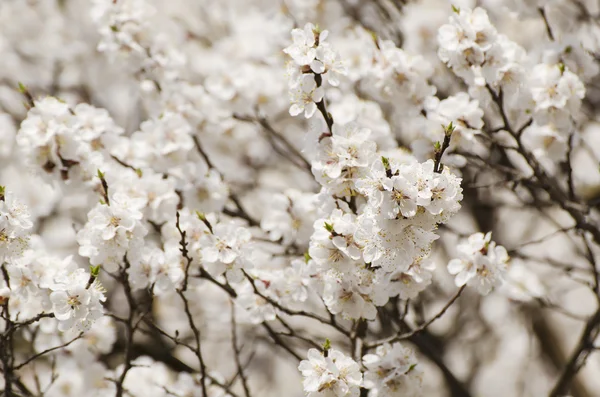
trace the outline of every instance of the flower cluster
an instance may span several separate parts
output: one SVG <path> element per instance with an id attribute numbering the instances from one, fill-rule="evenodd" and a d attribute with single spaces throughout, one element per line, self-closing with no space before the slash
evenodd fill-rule
<path id="1" fill-rule="evenodd" d="M 434 71 L 430 64 L 420 55 L 410 54 L 395 45 L 391 40 L 379 40 L 373 54 L 375 62 L 374 68 L 369 74 L 369 80 L 373 81 L 372 87 L 365 87 L 366 90 L 372 91 L 376 97 L 387 102 L 398 104 L 398 110 L 406 116 L 414 116 L 419 112 L 419 108 L 423 108 L 436 92 L 436 87 L 429 83 Z"/>
<path id="2" fill-rule="evenodd" d="M 12 192 L 6 191 L 5 187 L 0 186 L 0 262 L 9 262 L 24 251 L 28 244 L 28 229 L 32 229 L 32 224 L 28 210 L 21 202 L 15 198 Z"/>
<path id="3" fill-rule="evenodd" d="M 74 327 L 80 330 L 84 331 L 90 328 L 92 323 L 103 315 L 103 310 L 101 302 L 105 300 L 104 293 L 104 289 L 95 277 L 89 275 L 82 269 L 77 269 L 68 274 L 60 274 L 55 277 L 55 285 L 51 287 L 52 291 L 49 297 L 52 304 L 52 308 L 56 318 L 59 322 L 58 328 L 61 332 Z"/>
<path id="4" fill-rule="evenodd" d="M 340 59 L 339 55 L 334 51 L 326 40 L 329 33 L 326 29 L 322 31 L 309 22 L 301 29 L 292 29 L 293 44 L 283 50 L 292 58 L 293 62 L 288 68 L 290 76 L 289 91 L 292 104 L 289 111 L 293 117 L 303 112 L 306 118 L 311 118 L 317 110 L 317 104 L 323 100 L 324 94 L 322 83 L 326 81 L 333 86 L 339 85 L 339 77 L 346 74 L 346 70 Z"/>
<path id="5" fill-rule="evenodd" d="M 458 287 L 466 285 L 476 288 L 481 294 L 486 295 L 495 287 L 501 285 L 504 280 L 508 267 L 509 257 L 505 248 L 497 244 L 491 240 L 491 232 L 485 234 L 477 233 L 470 236 L 467 241 L 459 244 L 457 248 L 458 254 L 458 258 L 452 259 L 448 264 L 448 270 L 451 274 L 456 275 L 455 282 Z"/>
<path id="6" fill-rule="evenodd" d="M 131 197 L 118 192 L 112 195 L 109 202 L 97 204 L 88 214 L 88 223 L 79 231 L 77 238 L 80 246 L 79 254 L 90 259 L 90 263 L 95 266 L 101 264 L 109 271 L 117 270 L 127 254 L 134 255 L 141 252 L 143 245 L 143 238 L 147 232 L 146 227 L 141 223 L 144 200 Z"/>
<path id="7" fill-rule="evenodd" d="M 371 391 L 370 395 L 381 397 L 399 397 L 401 396 L 412 397 L 422 396 L 423 372 L 419 365 L 414 353 L 410 348 L 406 347 L 399 343 L 392 344 L 394 345 L 387 344 L 377 347 L 374 354 L 368 354 L 364 356 L 362 360 L 366 370 L 364 376 L 364 386 Z"/>
<path id="8" fill-rule="evenodd" d="M 167 79 L 171 80 L 176 77 L 179 68 L 183 62 L 181 54 L 174 48 L 166 47 L 164 42 L 149 33 L 153 18 L 158 10 L 145 0 L 127 0 L 123 1 L 99 0 L 94 0 L 91 15 L 92 19 L 98 26 L 98 31 L 101 37 L 100 41 L 97 46 L 98 51 L 106 53 L 112 58 L 123 57 L 127 58 L 129 62 L 135 61 L 129 66 L 133 69 L 137 67 L 143 70 L 149 79 L 155 78 L 160 80 Z"/>
<path id="9" fill-rule="evenodd" d="M 359 364 L 352 359 L 336 349 L 329 349 L 326 354 L 315 349 L 308 350 L 308 359 L 301 362 L 298 367 L 304 378 L 304 388 L 308 397 L 323 397 L 327 396 L 346 397 L 355 397 L 359 396 L 363 376 L 360 370 Z"/>
<path id="10" fill-rule="evenodd" d="M 303 246 L 307 244 L 311 236 L 313 223 L 316 216 L 316 198 L 313 194 L 309 194 L 293 189 L 288 189 L 282 194 L 276 195 L 270 199 L 270 204 L 269 209 L 261 220 L 261 228 L 269 233 L 269 238 L 273 241 L 281 241 L 285 246 L 294 243 Z"/>
<path id="11" fill-rule="evenodd" d="M 78 269 L 70 256 L 61 260 L 45 252 L 37 236 L 30 242 L 27 232 L 32 226 L 28 209 L 16 199 L 11 192 L 2 187 L 0 191 L 0 220 L 2 224 L 1 250 L 3 266 L 8 277 L 6 281 L 6 291 L 1 295 L 8 300 L 14 319 L 26 319 L 35 317 L 39 311 L 50 311 L 58 322 L 58 330 L 65 331 L 73 328 L 83 331 L 89 330 L 94 321 L 103 316 L 104 289 L 97 278 L 97 271 L 91 273 L 82 269 Z"/>
<path id="12" fill-rule="evenodd" d="M 532 76 L 529 82 L 533 104 L 533 123 L 524 132 L 523 139 L 532 149 L 534 155 L 548 164 L 566 160 L 570 136 L 573 134 L 574 115 L 578 114 L 581 106 L 581 102 L 585 95 L 585 88 L 578 76 L 562 63 L 554 64 L 541 63 L 532 68 Z"/>
<path id="13" fill-rule="evenodd" d="M 89 182 L 96 174 L 97 169 L 102 168 L 117 146 L 123 130 L 115 124 L 106 110 L 96 108 L 86 104 L 80 104 L 71 109 L 68 104 L 52 97 L 46 97 L 33 102 L 33 106 L 29 111 L 27 117 L 22 124 L 17 137 L 17 143 L 25 156 L 32 164 L 43 169 L 46 175 L 50 175 L 54 179 L 81 182 Z"/>
<path id="14" fill-rule="evenodd" d="M 420 55 L 412 54 L 398 47 L 391 41 L 378 39 L 375 48 L 371 48 L 374 66 L 365 73 L 363 89 L 380 102 L 394 104 L 393 115 L 401 124 L 403 133 L 396 136 L 399 142 L 410 136 L 410 146 L 415 156 L 422 161 L 432 157 L 435 142 L 443 140 L 445 127 L 451 123 L 456 127 L 450 144 L 451 151 L 462 150 L 470 151 L 477 147 L 475 138 L 483 127 L 483 111 L 478 100 L 472 98 L 466 93 L 460 92 L 440 100 L 437 94 L 437 87 L 430 83 L 434 76 L 434 66 Z M 464 166 L 465 160 L 458 154 L 450 154 L 443 157 L 446 163 L 459 167 Z M 386 142 L 385 147 L 394 147 L 395 143 Z"/>
<path id="15" fill-rule="evenodd" d="M 366 199 L 357 216 L 346 202 L 337 200 L 341 208 L 335 208 L 328 217 L 315 221 L 309 252 L 324 287 L 323 295 L 328 308 L 334 313 L 342 313 L 345 317 L 373 319 L 376 314 L 375 307 L 384 305 L 390 297 L 398 295 L 404 298 L 415 296 L 431 282 L 432 266 L 427 258 L 433 241 L 438 237 L 434 232 L 438 224 L 447 222 L 459 209 L 462 196 L 460 180 L 447 169 L 440 173 L 434 172 L 434 164 L 432 160 L 422 163 L 414 161 L 403 163 L 395 159 L 382 157 L 360 172 L 349 173 L 356 179 L 347 178 L 356 185 L 353 198 L 362 197 Z"/>
<path id="16" fill-rule="evenodd" d="M 577 118 L 572 116 L 579 113 L 581 102 L 585 95 L 585 88 L 579 76 L 570 69 L 571 67 L 589 70 L 586 66 L 587 54 L 571 45 L 555 46 L 566 49 L 562 53 L 550 52 L 540 64 L 528 58 L 528 54 L 517 44 L 498 32 L 490 22 L 486 11 L 481 8 L 455 8 L 449 24 L 444 25 L 438 30 L 439 58 L 479 94 L 483 100 L 488 100 L 482 92 L 487 90 L 500 107 L 500 111 L 526 109 L 514 122 L 525 125 L 523 139 L 535 156 L 551 169 L 554 162 L 565 160 L 568 147 L 568 142 Z M 533 114 L 528 123 L 522 116 L 528 113 Z M 576 60 L 570 54 L 574 51 L 580 55 Z M 504 125 L 503 129 L 510 129 L 511 125 Z"/>
<path id="17" fill-rule="evenodd" d="M 411 396 L 422 396 L 423 371 L 419 367 L 413 351 L 399 343 L 381 345 L 371 354 L 367 354 L 361 359 L 365 368 L 364 379 L 358 363 L 338 350 L 326 347 L 323 352 L 313 349 L 308 350 L 308 358 L 300 363 L 298 367 L 304 378 L 304 388 L 308 397 L 324 396 L 347 397 L 360 395 L 360 387 L 370 390 L 369 395 L 380 397 Z"/>
<path id="18" fill-rule="evenodd" d="M 353 122 L 343 126 L 334 123 L 331 135 L 320 140 L 316 158 L 312 165 L 312 170 L 318 182 L 322 184 L 332 194 L 340 196 L 351 196 L 356 192 L 354 181 L 364 175 L 376 157 L 376 145 L 370 138 L 370 130 L 360 127 Z"/>
<path id="19" fill-rule="evenodd" d="M 174 247 L 167 247 L 164 251 L 157 247 L 148 248 L 140 254 L 130 260 L 130 267 L 127 269 L 129 280 L 133 289 L 142 289 L 151 288 L 156 296 L 165 292 L 172 291 L 179 286 L 184 277 L 184 266 L 181 260 L 179 250 Z"/>
<path id="20" fill-rule="evenodd" d="M 496 29 L 490 22 L 487 12 L 481 8 L 470 9 L 462 8 L 455 8 L 449 24 L 444 25 L 438 30 L 439 56 L 452 70 L 469 84 L 483 85 L 488 84 L 508 90 L 512 87 L 517 88 L 525 76 L 523 68 L 520 64 L 524 56 L 524 50 L 503 35 L 498 33 Z"/>
<path id="21" fill-rule="evenodd" d="M 251 234 L 245 227 L 234 221 L 227 221 L 210 224 L 209 233 L 205 233 L 200 241 L 202 259 L 209 272 L 215 276 L 219 276 L 226 273 L 228 279 L 233 282 L 240 282 L 244 277 L 242 270 L 250 266 L 250 251 L 252 248 L 250 244 Z"/>

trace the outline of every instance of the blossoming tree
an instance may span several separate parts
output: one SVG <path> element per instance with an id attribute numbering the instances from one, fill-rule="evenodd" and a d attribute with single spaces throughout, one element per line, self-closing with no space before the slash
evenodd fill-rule
<path id="1" fill-rule="evenodd" d="M 0 73 L 0 302 L 1 308 L 0 367 L 6 396 L 224 397 L 291 396 L 327 397 L 506 396 L 596 396 L 600 323 L 600 213 L 600 99 L 600 7 L 584 0 L 478 1 L 224 0 L 27 0 L 0 3 L 0 46 L 4 60 Z"/>

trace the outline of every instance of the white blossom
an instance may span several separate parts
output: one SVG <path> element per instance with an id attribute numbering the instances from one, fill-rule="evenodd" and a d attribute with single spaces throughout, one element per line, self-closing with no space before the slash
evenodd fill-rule
<path id="1" fill-rule="evenodd" d="M 535 104 L 535 117 L 537 122 L 541 124 L 552 123 L 561 127 L 568 127 L 571 123 L 570 116 L 577 113 L 581 105 L 581 101 L 585 95 L 585 88 L 579 77 L 572 72 L 563 64 L 539 64 L 533 68 L 530 81 L 532 98 Z"/>
<path id="2" fill-rule="evenodd" d="M 315 349 L 308 350 L 308 359 L 301 362 L 298 367 L 304 378 L 303 384 L 307 397 L 343 397 L 358 397 L 360 392 L 359 388 L 362 382 L 362 375 L 359 365 L 353 360 L 339 351 L 334 349 L 329 350 L 327 356 Z"/>
<path id="3" fill-rule="evenodd" d="M 120 266 L 124 265 L 123 261 L 126 254 L 141 249 L 143 238 L 147 233 L 147 229 L 141 222 L 143 216 L 141 211 L 146 200 L 131 198 L 124 194 L 117 192 L 110 197 L 110 203 L 100 203 L 88 213 L 88 221 L 83 229 L 78 232 L 77 237 L 80 255 L 90 258 L 90 262 L 94 265 L 104 265 L 108 271 L 113 271 Z"/>
<path id="4" fill-rule="evenodd" d="M 4 187 L 0 187 L 0 261 L 8 261 L 14 258 L 25 250 L 28 244 L 28 229 L 32 228 L 29 211 L 19 200 L 15 198 L 12 192 L 6 191 Z"/>
<path id="5" fill-rule="evenodd" d="M 296 116 L 304 112 L 305 118 L 311 118 L 315 113 L 317 109 L 317 103 L 323 99 L 324 91 L 322 87 L 317 87 L 317 84 L 313 76 L 309 74 L 304 74 L 299 79 L 298 83 L 290 88 L 290 97 L 292 104 L 289 110 L 290 115 Z"/>
<path id="6" fill-rule="evenodd" d="M 456 285 L 460 287 L 466 285 L 476 288 L 481 294 L 486 295 L 495 287 L 500 286 L 505 279 L 505 274 L 508 268 L 509 257 L 505 248 L 491 240 L 491 233 L 475 233 L 469 237 L 467 241 L 458 245 L 457 249 L 459 257 L 451 260 L 448 264 L 448 270 L 451 274 L 456 275 L 455 281 Z"/>
<path id="7" fill-rule="evenodd" d="M 393 345 L 385 344 L 377 347 L 374 354 L 368 354 L 362 357 L 363 363 L 367 369 L 364 376 L 364 386 L 372 391 L 370 394 L 379 397 L 422 396 L 423 373 L 412 349 L 406 347 L 399 343 L 394 343 Z"/>
<path id="8" fill-rule="evenodd" d="M 204 234 L 200 242 L 201 248 L 202 261 L 206 264 L 209 272 L 215 276 L 221 275 L 226 272 L 227 276 L 230 281 L 238 282 L 244 279 L 243 270 L 251 265 L 248 259 L 244 255 L 249 253 L 251 236 L 250 232 L 244 227 L 235 222 L 231 221 L 229 222 L 221 222 L 211 225 L 212 230 L 208 233 Z"/>
<path id="9" fill-rule="evenodd" d="M 328 35 L 328 31 L 321 31 L 320 33 L 312 23 L 307 23 L 303 29 L 293 29 L 291 33 L 293 41 L 293 44 L 286 48 L 284 52 L 291 56 L 298 65 L 308 65 L 315 59 L 317 52 L 317 46 L 325 40 Z"/>
<path id="10" fill-rule="evenodd" d="M 93 322 L 102 316 L 103 312 L 102 304 L 105 300 L 104 289 L 96 278 L 90 284 L 90 275 L 82 269 L 78 269 L 68 274 L 57 275 L 55 279 L 56 283 L 51 289 L 50 299 L 52 303 L 52 309 L 57 320 L 59 320 L 59 330 L 64 331 L 74 327 L 81 331 L 87 331 Z"/>

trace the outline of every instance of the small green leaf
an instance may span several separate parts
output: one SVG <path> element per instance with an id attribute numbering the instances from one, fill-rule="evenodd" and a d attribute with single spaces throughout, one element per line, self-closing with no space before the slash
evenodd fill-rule
<path id="1" fill-rule="evenodd" d="M 369 32 L 371 36 L 373 40 L 373 41 L 377 42 L 378 41 L 378 37 L 377 33 L 371 30 L 368 30 L 368 34 Z"/>
<path id="2" fill-rule="evenodd" d="M 566 67 L 565 67 L 564 63 L 559 63 L 558 65 L 559 71 L 560 69 L 561 74 L 564 74 L 565 70 Z"/>
<path id="3" fill-rule="evenodd" d="M 456 5 L 451 5 L 453 12 L 456 12 L 454 13 L 459 14 L 460 12 L 460 8 L 455 6 Z"/>
<path id="4" fill-rule="evenodd" d="M 452 121 L 445 127 L 444 126 L 445 134 L 447 135 L 451 135 L 454 131 L 456 128 Z"/>
<path id="5" fill-rule="evenodd" d="M 26 87 L 23 83 L 19 82 L 18 83 L 18 89 L 21 94 L 25 94 L 28 91 Z"/>
<path id="6" fill-rule="evenodd" d="M 97 175 L 99 179 L 104 179 L 105 175 L 102 171 L 98 169 L 97 171 Z"/>
<path id="7" fill-rule="evenodd" d="M 206 217 L 205 214 L 199 211 L 195 211 L 195 213 L 199 220 L 204 221 L 202 222 L 206 221 Z"/>
<path id="8" fill-rule="evenodd" d="M 308 252 L 306 252 L 305 251 L 304 256 L 305 263 L 307 263 L 312 259 Z"/>
<path id="9" fill-rule="evenodd" d="M 333 232 L 334 228 L 333 230 L 333 225 L 329 223 L 325 222 L 324 225 L 325 229 L 330 232 Z"/>
<path id="10" fill-rule="evenodd" d="M 323 344 L 322 346 L 323 350 L 325 353 L 329 351 L 331 348 L 331 342 L 329 338 L 327 338 Z"/>
<path id="11" fill-rule="evenodd" d="M 100 268 L 100 265 L 96 265 L 98 266 L 90 266 L 90 271 L 91 275 L 95 278 L 98 277 Z"/>
<path id="12" fill-rule="evenodd" d="M 382 155 L 381 159 L 385 170 L 389 170 L 390 168 L 389 159 L 383 156 Z"/>

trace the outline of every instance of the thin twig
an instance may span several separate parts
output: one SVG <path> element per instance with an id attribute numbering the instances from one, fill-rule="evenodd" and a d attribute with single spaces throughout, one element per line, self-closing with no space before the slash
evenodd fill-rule
<path id="1" fill-rule="evenodd" d="M 235 307 L 233 306 L 233 302 L 231 302 L 231 317 L 232 339 L 232 344 L 234 352 L 234 356 L 238 371 L 239 377 L 240 377 L 245 396 L 250 397 L 250 393 L 248 385 L 247 378 L 244 372 L 244 369 L 241 363 L 241 359 L 240 354 L 241 354 L 240 349 L 238 345 L 237 330 L 237 325 L 235 317 Z"/>
<path id="2" fill-rule="evenodd" d="M 336 323 L 329 321 L 325 318 L 315 314 L 301 310 L 293 310 L 285 307 L 269 297 L 265 295 L 260 292 L 255 284 L 255 280 L 249 275 L 244 271 L 245 276 L 250 282 L 252 286 L 255 293 L 256 294 L 281 311 L 289 315 L 296 316 L 301 316 L 313 319 L 330 326 L 334 328 L 344 335 L 349 336 L 350 334 L 348 331 Z"/>
<path id="3" fill-rule="evenodd" d="M 462 286 L 456 293 L 437 314 L 427 321 L 420 326 L 406 333 L 397 334 L 384 339 L 369 343 L 365 344 L 367 349 L 371 349 L 386 343 L 389 343 L 401 340 L 408 339 L 417 334 L 425 330 L 434 322 L 445 314 L 446 312 L 452 305 L 460 296 L 466 287 L 467 286 Z"/>
<path id="4" fill-rule="evenodd" d="M 555 385 L 550 392 L 549 397 L 559 397 L 563 396 L 572 380 L 583 365 L 588 354 L 594 347 L 593 342 L 598 335 L 600 330 L 600 308 L 598 308 L 596 312 L 589 318 L 582 332 L 578 343 L 573 351 L 569 360 L 565 366 Z"/>
<path id="5" fill-rule="evenodd" d="M 126 330 L 125 340 L 126 338 L 123 369 L 119 378 L 116 382 L 116 397 L 122 397 L 125 391 L 123 385 L 128 372 L 132 368 L 133 338 L 135 331 L 133 323 L 134 322 L 136 303 L 129 282 L 128 270 L 131 265 L 126 257 L 124 259 L 125 265 L 121 270 L 119 280 L 122 283 L 129 311 L 125 324 Z"/>
<path id="6" fill-rule="evenodd" d="M 554 36 L 547 17 L 544 7 L 540 7 L 538 10 L 543 20 L 545 25 L 546 31 L 550 40 L 553 41 L 555 40 Z"/>
<path id="7" fill-rule="evenodd" d="M 61 345 L 50 348 L 49 348 L 30 357 L 23 362 L 15 366 L 14 367 L 14 371 L 18 370 L 33 361 L 51 352 L 68 346 L 79 339 L 84 335 L 84 333 L 80 333 L 80 334 L 69 341 Z"/>
<path id="8" fill-rule="evenodd" d="M 333 132 L 332 128 L 334 123 L 333 119 L 328 112 L 326 107 L 325 96 L 316 104 L 318 109 L 322 115 L 327 125 L 329 131 L 328 133 L 330 136 Z M 322 87 L 322 75 L 314 73 L 315 80 L 317 87 Z"/>

